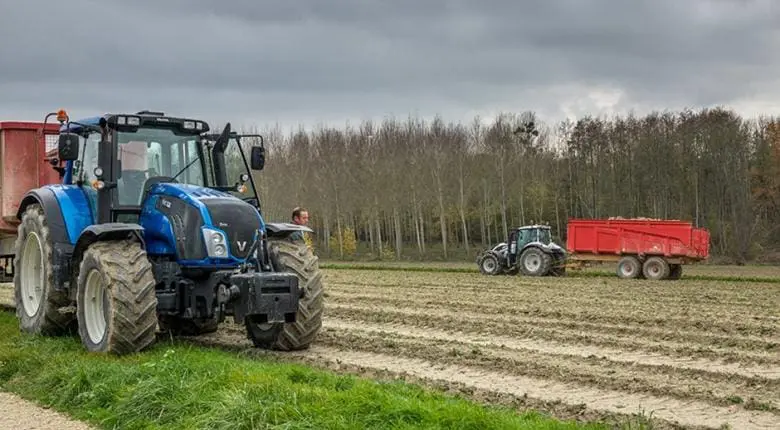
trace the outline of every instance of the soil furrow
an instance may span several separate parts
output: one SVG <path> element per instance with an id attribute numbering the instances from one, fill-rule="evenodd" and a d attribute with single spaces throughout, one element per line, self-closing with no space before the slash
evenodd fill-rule
<path id="1" fill-rule="evenodd" d="M 621 337 L 603 333 L 580 330 L 562 330 L 529 324 L 509 318 L 498 318 L 487 315 L 478 315 L 441 310 L 432 312 L 427 310 L 376 308 L 328 303 L 328 315 L 342 319 L 365 321 L 383 324 L 402 323 L 421 327 L 450 328 L 475 333 L 508 336 L 517 338 L 550 339 L 565 343 L 618 347 L 622 349 L 656 352 L 678 357 L 690 356 L 718 359 L 730 362 L 739 362 L 774 365 L 780 363 L 780 357 L 774 352 L 748 351 L 725 347 L 716 348 L 665 340 L 648 340 L 631 336 Z"/>
<path id="2" fill-rule="evenodd" d="M 437 310 L 446 309 L 497 316 L 503 315 L 517 319 L 523 319 L 531 323 L 558 326 L 573 326 L 590 327 L 601 331 L 606 330 L 619 333 L 631 332 L 633 336 L 639 332 L 644 335 L 665 338 L 669 336 L 670 330 L 674 330 L 675 337 L 691 342 L 735 346 L 752 349 L 770 350 L 774 348 L 780 350 L 780 337 L 770 335 L 779 331 L 777 324 L 756 325 L 739 333 L 713 333 L 713 324 L 708 320 L 680 319 L 676 321 L 670 320 L 634 321 L 621 315 L 605 313 L 596 318 L 586 315 L 561 312 L 554 309 L 547 309 L 538 304 L 532 308 L 521 308 L 477 303 L 459 300 L 426 300 L 415 296 L 393 297 L 382 294 L 371 294 L 351 295 L 338 292 L 331 292 L 328 299 L 339 304 L 363 304 L 388 308 L 403 308 L 413 299 L 416 308 Z"/>
<path id="3" fill-rule="evenodd" d="M 780 428 L 780 417 L 770 412 L 746 410 L 738 407 L 720 407 L 694 400 L 682 401 L 674 398 L 623 392 L 529 377 L 514 375 L 466 366 L 436 364 L 430 361 L 400 356 L 396 354 L 382 354 L 360 351 L 353 351 L 330 347 L 318 343 L 305 351 L 273 355 L 289 360 L 296 357 L 310 363 L 316 363 L 350 371 L 357 369 L 370 370 L 395 377 L 410 376 L 423 380 L 436 387 L 449 386 L 459 387 L 459 391 L 484 398 L 484 393 L 491 393 L 496 396 L 507 395 L 519 400 L 535 399 L 544 404 L 564 403 L 563 409 L 569 412 L 583 407 L 592 414 L 608 416 L 614 414 L 623 416 L 640 411 L 652 414 L 653 418 L 689 428 L 720 428 L 724 425 L 747 430 Z M 202 336 L 195 340 L 200 343 L 242 349 L 250 343 L 240 335 L 227 333 L 217 334 L 213 336 Z M 662 424 L 657 428 L 674 428 Z M 258 355 L 269 355 L 262 352 Z M 587 415 L 584 411 L 579 415 Z"/>
<path id="4" fill-rule="evenodd" d="M 491 349 L 504 349 L 532 351 L 552 355 L 568 356 L 572 359 L 583 358 L 595 358 L 604 359 L 612 362 L 634 364 L 650 367 L 668 368 L 669 371 L 678 371 L 682 369 L 717 374 L 724 378 L 734 375 L 748 378 L 750 384 L 760 384 L 772 380 L 773 384 L 780 383 L 780 365 L 763 367 L 742 365 L 738 363 L 726 363 L 694 358 L 676 358 L 661 354 L 645 353 L 633 353 L 611 348 L 583 347 L 539 340 L 529 340 L 500 336 L 479 336 L 459 331 L 446 331 L 428 328 L 421 329 L 400 324 L 374 325 L 363 322 L 355 322 L 327 317 L 323 325 L 331 330 L 362 331 L 376 333 L 389 333 L 399 336 L 467 343 Z M 759 378 L 768 381 L 753 380 Z"/>
<path id="5" fill-rule="evenodd" d="M 556 355 L 517 350 L 507 350 L 484 348 L 465 342 L 432 338 L 411 338 L 385 333 L 374 333 L 357 330 L 336 330 L 329 328 L 322 332 L 319 338 L 320 344 L 347 350 L 358 350 L 416 358 L 449 365 L 460 365 L 497 371 L 510 375 L 529 376 L 629 392 L 640 392 L 660 396 L 670 396 L 682 400 L 699 400 L 722 406 L 736 405 L 750 398 L 751 404 L 774 413 L 778 413 L 780 385 L 777 380 L 772 381 L 734 377 L 724 379 L 721 375 L 702 372 L 687 372 L 679 368 L 676 372 L 661 368 L 611 362 L 594 357 L 575 359 Z"/>

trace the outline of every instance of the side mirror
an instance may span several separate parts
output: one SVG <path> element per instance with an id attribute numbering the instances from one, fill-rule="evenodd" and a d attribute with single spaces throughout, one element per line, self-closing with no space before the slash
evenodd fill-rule
<path id="1" fill-rule="evenodd" d="M 265 158 L 265 152 L 264 147 L 260 146 L 253 146 L 251 152 L 251 170 L 261 170 L 264 168 Z"/>
<path id="2" fill-rule="evenodd" d="M 79 136 L 73 133 L 64 132 L 59 135 L 58 146 L 58 156 L 61 161 L 72 161 L 78 159 L 79 147 Z"/>

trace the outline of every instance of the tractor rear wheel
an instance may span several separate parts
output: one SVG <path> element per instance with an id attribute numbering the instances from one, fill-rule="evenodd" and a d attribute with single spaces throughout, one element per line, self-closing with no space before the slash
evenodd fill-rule
<path id="1" fill-rule="evenodd" d="M 616 271 L 619 278 L 626 279 L 635 279 L 639 277 L 642 273 L 642 265 L 636 257 L 632 256 L 626 256 L 621 258 L 618 262 Z"/>
<path id="2" fill-rule="evenodd" d="M 64 310 L 70 303 L 65 292 L 55 290 L 53 266 L 54 266 L 50 233 L 42 207 L 38 204 L 32 204 L 26 208 L 17 231 L 14 261 L 14 292 L 17 317 L 19 321 L 21 331 L 28 333 L 50 335 L 58 335 L 66 333 L 71 323 L 75 322 L 75 314 Z"/>
<path id="3" fill-rule="evenodd" d="M 155 280 L 152 273 L 152 267 L 145 252 L 137 242 L 127 240 L 99 242 L 90 245 L 84 254 L 79 269 L 77 299 L 77 309 L 79 332 L 82 342 L 88 351 L 121 355 L 141 351 L 154 343 L 157 326 Z"/>
<path id="4" fill-rule="evenodd" d="M 643 270 L 644 277 L 650 280 L 662 280 L 668 278 L 670 273 L 670 267 L 667 261 L 662 258 L 657 256 L 649 257 L 644 263 Z"/>
<path id="5" fill-rule="evenodd" d="M 269 239 L 269 248 L 273 248 L 278 253 L 280 266 L 278 270 L 295 274 L 299 280 L 299 288 L 303 289 L 304 295 L 299 301 L 299 305 L 295 323 L 262 324 L 249 320 L 245 322 L 248 338 L 259 348 L 289 351 L 307 349 L 314 340 L 321 329 L 324 310 L 324 299 L 322 279 L 322 273 L 318 265 L 319 259 L 308 247 L 304 242 L 281 239 Z"/>
<path id="6" fill-rule="evenodd" d="M 494 276 L 500 274 L 501 268 L 498 258 L 492 253 L 488 253 L 482 257 L 479 263 L 479 268 L 481 273 L 487 275 Z"/>
<path id="7" fill-rule="evenodd" d="M 530 247 L 521 254 L 520 261 L 520 269 L 525 276 L 544 276 L 549 273 L 552 265 L 552 257 L 547 253 L 536 247 Z"/>

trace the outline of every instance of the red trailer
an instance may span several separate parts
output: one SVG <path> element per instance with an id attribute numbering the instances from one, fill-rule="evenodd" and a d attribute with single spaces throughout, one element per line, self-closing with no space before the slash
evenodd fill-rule
<path id="1" fill-rule="evenodd" d="M 569 219 L 567 227 L 567 251 L 573 261 L 617 261 L 617 275 L 622 278 L 679 279 L 682 273 L 682 265 L 706 260 L 709 256 L 710 234 L 706 229 L 694 227 L 690 222 L 673 220 L 637 219 Z"/>
<path id="2" fill-rule="evenodd" d="M 51 161 L 56 158 L 59 123 L 47 123 L 45 129 L 43 122 L 0 122 L 0 270 L 0 281 L 9 283 L 8 273 L 12 263 L 13 250 L 18 222 L 16 213 L 23 196 L 26 192 L 45 184 L 60 183 L 59 174 L 52 168 Z"/>

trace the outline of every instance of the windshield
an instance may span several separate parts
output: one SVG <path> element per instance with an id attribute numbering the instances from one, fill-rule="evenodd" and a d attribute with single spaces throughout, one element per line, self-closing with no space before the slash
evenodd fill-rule
<path id="1" fill-rule="evenodd" d="M 121 132 L 117 133 L 118 149 L 117 153 L 121 166 L 121 174 L 117 186 L 119 205 L 140 205 L 143 194 L 143 188 L 147 179 L 156 176 L 175 177 L 177 182 L 201 186 L 207 186 L 207 181 L 203 171 L 203 163 L 199 156 L 199 144 L 198 137 L 190 135 L 184 136 L 176 135 L 173 130 L 161 128 L 141 128 L 134 132 Z"/>

